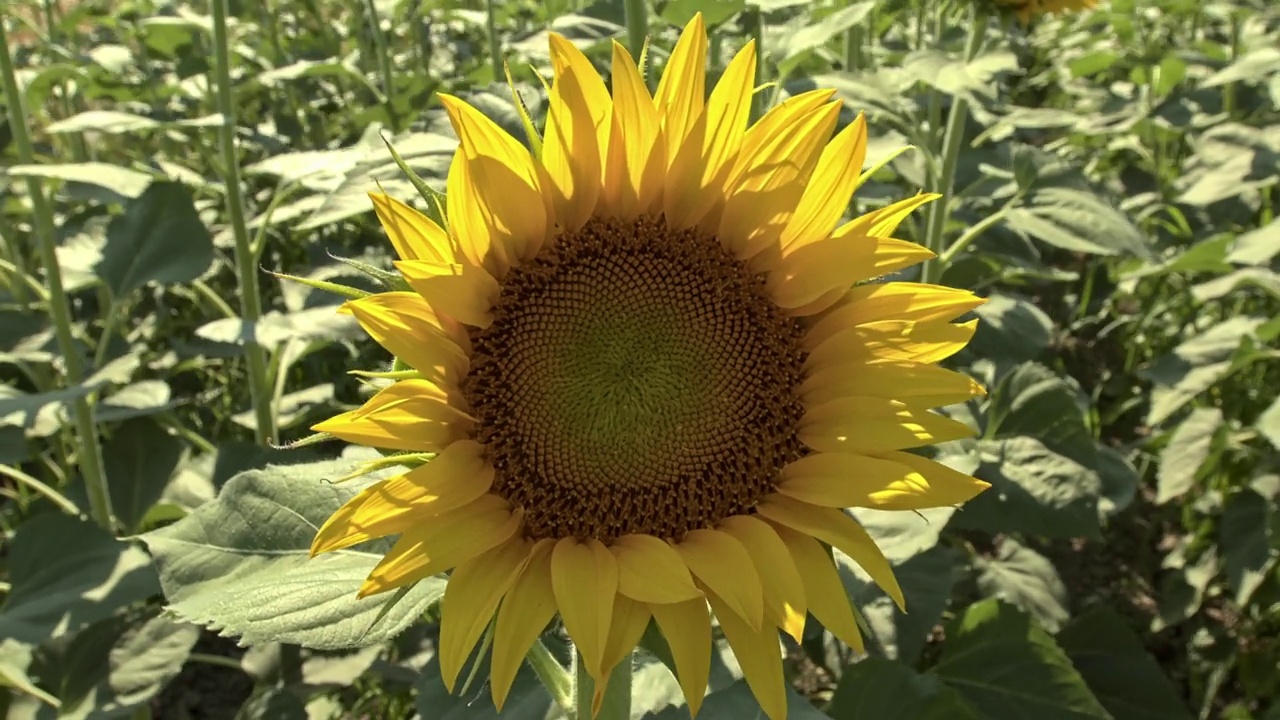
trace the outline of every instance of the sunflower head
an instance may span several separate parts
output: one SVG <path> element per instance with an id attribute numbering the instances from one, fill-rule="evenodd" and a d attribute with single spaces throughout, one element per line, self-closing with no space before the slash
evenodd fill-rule
<path id="1" fill-rule="evenodd" d="M 624 47 L 614 44 L 611 88 L 571 42 L 552 34 L 549 110 L 537 155 L 454 96 L 441 97 L 460 142 L 447 179 L 447 228 L 385 194 L 371 196 L 411 291 L 381 293 L 345 305 L 369 334 L 415 374 L 381 388 L 366 404 L 314 427 L 348 441 L 394 450 L 436 453 L 431 462 L 362 490 L 317 532 L 313 554 L 384 536 L 399 537 L 359 590 L 368 596 L 451 570 L 441 609 L 440 661 L 449 687 L 483 633 L 492 629 L 491 689 L 500 707 L 531 643 L 558 613 L 598 688 L 653 621 L 666 638 L 691 709 L 696 712 L 708 683 L 713 612 L 762 705 L 774 720 L 787 713 L 777 630 L 800 639 L 808 613 L 854 649 L 863 642 L 827 546 L 837 547 L 861 564 L 900 606 L 903 597 L 884 555 L 845 507 L 911 510 L 966 501 L 987 485 L 909 451 L 972 434 L 967 426 L 929 410 L 984 393 L 969 377 L 936 366 L 967 344 L 976 324 L 954 321 L 983 302 L 970 293 L 914 283 L 870 281 L 932 256 L 921 247 L 892 237 L 903 218 L 934 196 L 919 194 L 842 223 L 852 194 L 865 177 L 866 125 L 861 115 L 836 133 L 841 105 L 827 89 L 796 95 L 748 124 L 757 51 L 743 46 L 708 96 L 705 87 L 707 36 L 699 15 L 681 35 L 654 95 Z"/>

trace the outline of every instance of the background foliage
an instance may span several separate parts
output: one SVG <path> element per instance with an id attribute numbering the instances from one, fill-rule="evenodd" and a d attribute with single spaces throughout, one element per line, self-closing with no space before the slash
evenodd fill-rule
<path id="1" fill-rule="evenodd" d="M 433 92 L 459 93 L 523 138 L 491 44 L 496 40 L 536 118 L 545 93 L 528 66 L 547 67 L 546 30 L 567 34 L 607 70 L 608 39 L 624 36 L 621 3 L 560 0 L 477 3 L 388 0 L 276 0 L 232 3 L 228 27 L 236 156 L 220 153 L 216 24 L 204 2 L 136 0 L 6 5 L 12 55 L 35 144 L 35 162 L 24 162 L 12 129 L 25 115 L 9 105 L 0 132 L 0 540 L 0 708 L 11 718 L 493 718 L 482 671 L 459 697 L 444 692 L 433 654 L 433 606 L 443 582 L 423 582 L 389 608 L 351 592 L 374 562 L 376 547 L 305 561 L 314 527 L 357 487 L 328 483 L 376 454 L 326 443 L 272 450 L 254 439 L 300 440 L 310 423 L 358 403 L 365 389 L 345 370 L 386 360 L 334 306 L 341 298 L 256 271 L 262 311 L 245 310 L 246 266 L 374 289 L 367 269 L 390 266 L 365 193 L 377 184 L 406 201 L 418 195 L 386 150 L 385 138 L 417 173 L 440 190 L 455 141 Z M 836 87 L 848 113 L 866 110 L 872 134 L 868 165 L 907 142 L 920 150 L 899 156 L 859 193 L 853 213 L 944 181 L 944 122 L 962 102 L 950 216 L 942 216 L 943 282 L 988 296 L 974 344 L 953 363 L 988 384 L 990 397 L 950 411 L 981 429 L 980 439 L 939 447 L 939 458 L 995 485 L 965 509 L 911 513 L 856 512 L 893 559 L 911 611 L 904 616 L 841 555 L 847 587 L 867 616 L 872 656 L 859 662 L 817 626 L 788 653 L 793 718 L 1060 718 L 1280 720 L 1280 350 L 1280 220 L 1280 11 L 1263 1 L 1117 0 L 1095 11 L 1019 25 L 993 16 L 974 53 L 966 5 L 929 0 L 845 2 L 667 0 L 649 8 L 654 78 L 680 25 L 700 9 L 713 29 L 713 78 L 748 36 L 764 46 L 764 102 L 817 86 Z M 37 253 L 39 200 L 24 181 L 31 178 L 56 209 L 56 249 L 84 371 L 77 381 L 49 321 L 50 289 Z M 74 433 L 80 406 L 93 408 L 117 524 L 110 532 L 85 517 L 94 499 L 79 473 L 93 447 Z M 650 720 L 689 717 L 655 646 L 639 657 L 634 708 Z M 752 718 L 757 709 L 731 656 L 719 654 L 702 718 Z M 502 718 L 539 719 L 561 713 L 527 667 Z M 903 232 L 922 241 L 929 231 L 922 213 Z"/>

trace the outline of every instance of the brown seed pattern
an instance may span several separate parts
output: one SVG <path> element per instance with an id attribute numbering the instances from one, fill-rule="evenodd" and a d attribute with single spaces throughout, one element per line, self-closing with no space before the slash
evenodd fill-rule
<path id="1" fill-rule="evenodd" d="M 802 378 L 801 326 L 767 299 L 762 279 L 725 251 L 716 240 L 691 230 L 669 230 L 660 220 L 643 218 L 633 223 L 594 219 L 576 233 L 562 235 L 532 261 L 508 272 L 489 327 L 473 331 L 471 368 L 462 386 L 496 475 L 493 491 L 524 510 L 528 538 L 596 538 L 607 542 L 626 533 L 645 533 L 677 541 L 691 529 L 710 527 L 726 516 L 751 512 L 760 498 L 773 490 L 780 468 L 804 454 L 795 432 L 803 410 L 795 392 Z"/>

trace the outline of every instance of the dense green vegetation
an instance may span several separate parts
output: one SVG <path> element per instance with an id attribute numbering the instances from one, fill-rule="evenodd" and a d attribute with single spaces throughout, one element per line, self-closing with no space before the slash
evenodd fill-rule
<path id="1" fill-rule="evenodd" d="M 524 138 L 500 60 L 535 118 L 543 114 L 548 28 L 575 40 L 607 74 L 610 38 L 627 41 L 622 2 L 408 2 L 400 0 L 283 0 L 231 3 L 224 29 L 211 3 L 158 0 L 1 3 L 13 78 L 0 124 L 0 705 L 11 718 L 493 718 L 482 670 L 459 696 L 445 693 L 433 653 L 435 608 L 444 580 L 423 581 L 391 606 L 352 595 L 377 556 L 353 551 L 322 565 L 305 560 L 313 530 L 354 488 L 328 483 L 378 454 L 329 442 L 277 449 L 308 437 L 308 425 L 359 402 L 365 388 L 348 370 L 376 368 L 387 360 L 314 280 L 376 289 L 390 255 L 365 193 L 377 187 L 427 208 L 386 147 L 439 190 L 456 142 L 434 93 L 457 93 Z M 658 76 L 680 25 L 701 10 L 713 32 L 711 78 L 750 36 L 763 44 L 761 108 L 798 90 L 833 86 L 852 116 L 865 110 L 872 135 L 867 166 L 910 143 L 857 194 L 851 216 L 923 189 L 949 189 L 950 202 L 916 214 L 899 234 L 942 251 L 926 273 L 989 298 L 973 345 L 950 362 L 988 385 L 990 396 L 948 411 L 979 429 L 979 439 L 940 446 L 937 458 L 994 484 L 967 507 L 914 513 L 856 512 L 894 562 L 911 611 L 903 615 L 839 552 L 847 587 L 866 617 L 871 657 L 859 660 L 812 622 L 805 644 L 787 646 L 795 718 L 1060 718 L 1280 720 L 1280 220 L 1280 9 L 1264 0 L 1116 0 L 1093 11 L 1035 20 L 1029 26 L 961 1 L 670 0 L 649 6 L 651 82 Z M 635 712 L 653 720 L 689 717 L 656 646 L 638 655 Z M 701 717 L 735 720 L 756 712 L 734 661 L 722 652 Z M 527 668 L 501 717 L 536 720 L 561 713 Z M 55 257 L 63 288 L 50 285 Z"/>

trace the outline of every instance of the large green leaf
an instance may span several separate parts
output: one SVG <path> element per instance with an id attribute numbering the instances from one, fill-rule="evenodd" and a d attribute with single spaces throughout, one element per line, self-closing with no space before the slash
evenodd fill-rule
<path id="1" fill-rule="evenodd" d="M 1052 632 L 1057 630 L 1069 617 L 1067 589 L 1052 563 L 1042 555 L 1011 538 L 1005 537 L 1000 540 L 998 550 L 994 557 L 975 557 L 978 588 L 985 596 L 1004 600 L 1027 612 L 1042 626 Z"/>
<path id="2" fill-rule="evenodd" d="M 47 663 L 46 680 L 59 686 L 64 705 L 59 717 L 69 720 L 103 720 L 116 717 L 130 717 L 137 709 L 145 707 L 181 669 L 200 634 L 199 627 L 176 622 L 152 610 L 112 618 L 94 625 L 78 635 Z"/>
<path id="3" fill-rule="evenodd" d="M 119 426 L 103 449 L 105 471 L 109 479 L 112 504 L 117 520 L 130 532 L 137 530 L 143 518 L 162 495 L 179 461 L 183 444 L 149 419 L 133 419 Z"/>
<path id="4" fill-rule="evenodd" d="M 1178 425 L 1161 454 L 1159 467 L 1157 471 L 1157 487 L 1156 504 L 1163 504 L 1184 494 L 1192 489 L 1215 446 L 1219 444 L 1224 432 L 1222 412 L 1216 408 L 1197 408 Z"/>
<path id="5" fill-rule="evenodd" d="M 992 487 L 967 503 L 953 518 L 952 525 L 958 528 L 980 530 L 992 533 L 1024 533 L 1053 538 L 1100 537 L 1098 502 L 1103 486 L 1096 471 L 1049 449 L 1038 439 L 1027 437 L 1014 437 L 979 443 L 983 461 L 975 476 L 991 483 Z"/>
<path id="6" fill-rule="evenodd" d="M 139 197 L 127 203 L 123 214 L 113 219 L 109 226 L 102 259 L 95 270 L 117 298 L 150 282 L 166 284 L 188 282 L 197 278 L 207 271 L 213 261 L 213 240 L 196 209 L 190 192 L 180 183 L 166 181 L 152 183 Z"/>
<path id="7" fill-rule="evenodd" d="M 1276 507 L 1265 497 L 1252 488 L 1245 488 L 1229 497 L 1223 512 L 1220 543 L 1225 573 L 1234 591 L 1237 605 L 1243 607 L 1266 578 L 1280 556 L 1280 540 L 1272 536 L 1274 523 L 1278 528 Z"/>
<path id="8" fill-rule="evenodd" d="M 1152 254 L 1142 233 L 1125 214 L 1117 210 L 1094 194 L 1078 189 L 1062 187 L 1050 187 L 1036 190 L 1018 205 L 1007 211 L 1005 222 L 1008 227 L 1021 234 L 1069 251 L 1106 255 L 1123 254 L 1148 259 Z"/>
<path id="9" fill-rule="evenodd" d="M 907 610 L 904 614 L 885 593 L 873 584 L 861 569 L 845 554 L 836 550 L 834 555 L 843 582 L 871 632 L 868 643 L 889 658 L 909 663 L 915 662 L 934 628 L 942 617 L 949 603 L 963 557 L 954 548 L 937 546 L 894 565 L 894 574 L 904 594 Z"/>
<path id="10" fill-rule="evenodd" d="M 1060 645 L 1100 702 L 1118 720 L 1190 720 L 1191 716 L 1186 707 L 1178 699 L 1179 692 L 1155 660 L 1144 648 L 1141 641 L 1115 612 L 1107 608 L 1096 608 L 1070 623 L 1058 637 Z"/>
<path id="11" fill-rule="evenodd" d="M 835 720 L 978 720 L 978 716 L 957 691 L 943 683 L 936 675 L 922 675 L 906 665 L 884 658 L 870 657 L 849 667 L 842 676 L 830 704 L 826 709 L 826 714 Z"/>
<path id="12" fill-rule="evenodd" d="M 309 548 L 316 531 L 326 518 L 359 489 L 349 483 L 331 484 L 354 466 L 350 461 L 331 461 L 248 471 L 230 480 L 216 498 L 177 523 L 141 536 L 154 556 L 161 584 L 176 616 L 240 637 L 243 643 L 284 642 L 320 649 L 339 649 L 377 643 L 396 636 L 442 596 L 445 580 L 431 577 L 419 583 L 378 620 L 388 595 L 356 599 L 358 587 L 382 556 L 376 551 L 342 550 L 309 560 Z M 387 542 L 371 543 L 374 550 L 386 550 Z"/>
<path id="13" fill-rule="evenodd" d="M 1095 441 L 1087 422 L 1089 400 L 1074 380 L 1062 377 L 1047 367 L 1036 363 L 1024 363 L 1013 369 L 1003 380 L 990 405 L 989 413 L 992 430 L 997 437 L 1025 436 L 1035 438 L 1050 448 L 1088 467 L 1092 467 L 1098 462 Z"/>
<path id="14" fill-rule="evenodd" d="M 90 522 L 61 514 L 48 513 L 28 520 L 20 525 L 9 546 L 8 569 L 12 589 L 0 611 L 0 636 L 30 643 L 40 643 L 54 636 L 71 634 L 115 613 L 119 609 L 157 594 L 156 574 L 146 553 L 131 542 L 118 540 Z"/>
<path id="15" fill-rule="evenodd" d="M 521 665 L 501 713 L 495 708 L 487 681 L 489 658 L 486 654 L 480 661 L 482 665 L 476 681 L 463 694 L 460 681 L 451 695 L 442 682 L 438 658 L 433 658 L 423 667 L 416 691 L 415 704 L 421 717 L 437 720 L 544 720 L 553 704 L 551 696 L 528 665 Z M 463 678 L 468 673 L 464 668 Z"/>
<path id="16" fill-rule="evenodd" d="M 1048 347 L 1052 339 L 1054 330 L 1052 320 L 1041 310 L 1026 300 L 1004 295 L 993 294 L 988 297 L 986 303 L 974 311 L 980 320 L 977 330 L 970 344 L 970 350 L 981 357 L 1010 365 L 1036 358 Z"/>
<path id="17" fill-rule="evenodd" d="M 1147 420 L 1148 425 L 1156 426 L 1164 422 L 1188 402 L 1223 379 L 1248 358 L 1240 358 L 1241 345 L 1253 339 L 1256 330 L 1264 320 L 1254 317 L 1234 317 L 1218 323 L 1184 341 L 1171 354 L 1160 357 L 1139 373 L 1154 384 Z"/>
<path id="18" fill-rule="evenodd" d="M 996 720 L 1025 717 L 1040 720 L 1110 720 L 1111 716 L 1092 693 L 1065 653 L 1044 630 L 1033 623 L 1029 616 L 1011 606 L 995 600 L 987 600 L 974 605 L 949 625 L 942 657 L 930 671 L 959 692 L 982 716 Z"/>
<path id="19" fill-rule="evenodd" d="M 744 680 L 737 680 L 727 687 L 712 692 L 706 696 L 698 715 L 698 720 L 741 720 L 767 717 Z M 827 716 L 820 711 L 809 701 L 788 687 L 786 693 L 788 717 L 792 720 L 827 720 Z M 690 720 L 690 715 L 687 705 L 676 707 L 669 707 L 660 712 L 646 715 L 644 720 Z"/>

